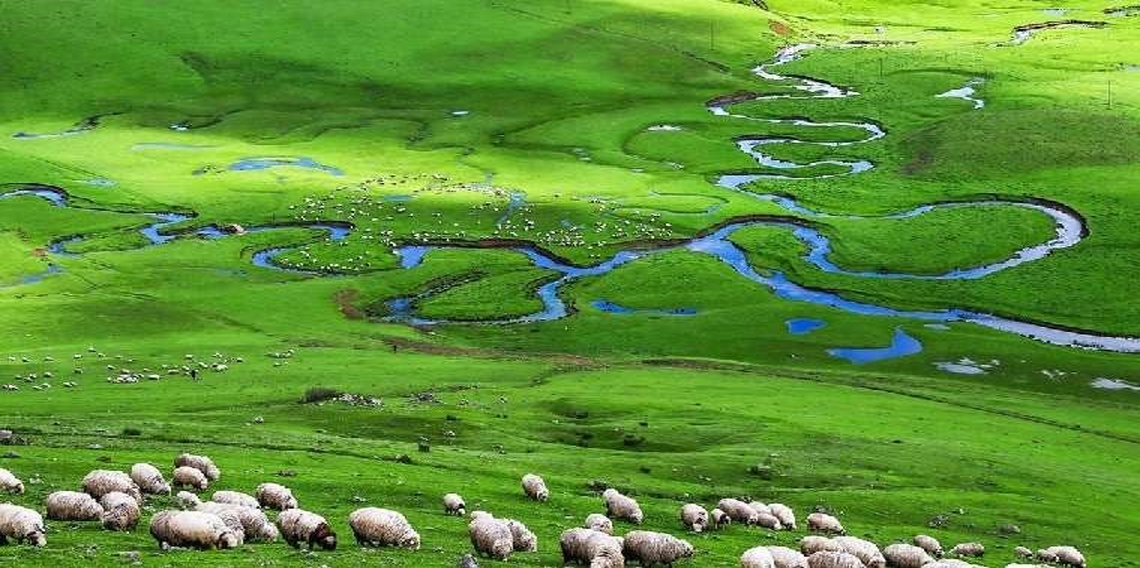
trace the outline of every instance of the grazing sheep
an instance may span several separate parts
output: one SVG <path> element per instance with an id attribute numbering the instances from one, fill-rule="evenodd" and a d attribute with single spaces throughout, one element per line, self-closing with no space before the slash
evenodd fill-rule
<path id="1" fill-rule="evenodd" d="M 652 566 L 658 564 L 669 566 L 681 559 L 691 557 L 694 551 L 692 544 L 668 534 L 648 531 L 632 531 L 624 536 L 623 555 L 630 560 L 638 560 L 642 566 Z"/>
<path id="2" fill-rule="evenodd" d="M 951 549 L 950 553 L 957 556 L 966 557 L 979 557 L 984 555 L 985 549 L 981 543 L 976 542 L 958 543 Z"/>
<path id="3" fill-rule="evenodd" d="M 709 523 L 708 511 L 701 506 L 696 504 L 689 503 L 682 506 L 680 513 L 680 519 L 685 528 L 697 533 L 702 532 Z"/>
<path id="4" fill-rule="evenodd" d="M 240 545 L 240 538 L 225 523 L 221 518 L 213 514 L 195 511 L 165 510 L 157 513 L 152 517 L 150 524 L 150 533 L 163 549 L 175 547 L 184 548 L 210 549 L 214 548 L 225 549 L 234 548 Z"/>
<path id="5" fill-rule="evenodd" d="M 774 559 L 770 551 L 764 546 L 758 546 L 747 550 L 743 553 L 740 559 L 740 564 L 741 568 L 777 568 Z"/>
<path id="6" fill-rule="evenodd" d="M 823 513 L 816 512 L 809 515 L 807 519 L 809 531 L 830 534 L 844 535 L 846 532 L 839 520 L 833 516 Z"/>
<path id="7" fill-rule="evenodd" d="M 128 474 L 119 471 L 101 470 L 94 470 L 85 476 L 82 482 L 83 491 L 98 499 L 111 492 L 121 492 L 129 495 L 137 501 L 142 502 L 142 495 L 139 488 Z"/>
<path id="8" fill-rule="evenodd" d="M 537 536 L 531 531 L 523 523 L 513 519 L 503 519 L 512 533 L 513 549 L 517 552 L 536 552 L 538 548 Z"/>
<path id="9" fill-rule="evenodd" d="M 770 513 L 757 511 L 756 524 L 762 527 L 777 531 L 783 528 L 778 518 Z"/>
<path id="10" fill-rule="evenodd" d="M 129 495 L 119 492 L 112 492 L 105 495 L 99 500 L 104 512 L 101 519 L 103 527 L 108 530 L 117 531 L 131 531 L 138 525 L 141 513 L 139 503 Z"/>
<path id="11" fill-rule="evenodd" d="M 528 473 L 522 477 L 522 487 L 526 495 L 530 498 L 537 501 L 544 502 L 549 499 L 549 491 L 543 479 L 536 475 Z"/>
<path id="12" fill-rule="evenodd" d="M 0 467 L 0 491 L 16 494 L 20 494 L 24 493 L 25 489 L 24 483 L 8 470 Z"/>
<path id="13" fill-rule="evenodd" d="M 789 507 L 783 504 L 777 503 L 772 503 L 768 505 L 769 512 L 777 518 L 785 530 L 793 530 L 797 529 L 796 522 L 795 512 Z"/>
<path id="14" fill-rule="evenodd" d="M 172 477 L 172 484 L 176 487 L 188 487 L 203 491 L 208 488 L 209 482 L 206 476 L 198 469 L 188 466 L 180 466 L 174 470 Z"/>
<path id="15" fill-rule="evenodd" d="M 878 546 L 873 543 L 855 537 L 845 536 L 839 536 L 831 540 L 841 547 L 841 552 L 845 552 L 859 558 L 866 568 L 886 568 L 886 560 L 883 555 Z"/>
<path id="16" fill-rule="evenodd" d="M 1029 559 L 1033 557 L 1033 551 L 1023 546 L 1016 546 L 1013 551 L 1015 555 L 1021 558 Z"/>
<path id="17" fill-rule="evenodd" d="M 1044 563 L 1051 564 L 1059 562 L 1058 556 L 1053 552 L 1047 549 L 1040 549 L 1036 551 L 1036 556 L 1038 560 Z"/>
<path id="18" fill-rule="evenodd" d="M 198 504 L 195 510 L 216 514 L 224 520 L 229 525 L 235 526 L 240 525 L 243 541 L 258 542 L 275 542 L 280 534 L 276 526 L 272 524 L 262 510 L 236 505 L 210 501 Z"/>
<path id="19" fill-rule="evenodd" d="M 987 567 L 982 567 L 957 559 L 941 559 L 925 565 L 921 568 L 985 568 Z"/>
<path id="20" fill-rule="evenodd" d="M 771 514 L 771 511 L 768 505 L 758 501 L 751 501 L 747 503 L 750 507 L 758 513 Z"/>
<path id="21" fill-rule="evenodd" d="M 194 494 L 186 491 L 179 491 L 175 498 L 176 503 L 183 509 L 194 509 L 203 502 Z"/>
<path id="22" fill-rule="evenodd" d="M 130 477 L 139 488 L 143 494 L 156 495 L 169 495 L 171 492 L 171 487 L 165 480 L 161 472 L 153 465 L 146 463 L 137 463 L 132 466 L 130 473 Z"/>
<path id="23" fill-rule="evenodd" d="M 464 516 L 466 513 L 466 505 L 463 499 L 460 495 L 453 493 L 449 493 L 443 496 L 443 502 L 444 510 L 446 515 Z"/>
<path id="24" fill-rule="evenodd" d="M 717 529 L 722 528 L 731 524 L 732 520 L 724 511 L 718 508 L 714 508 L 710 513 L 710 518 L 712 522 L 712 526 Z"/>
<path id="25" fill-rule="evenodd" d="M 729 498 L 723 498 L 718 503 L 717 508 L 726 513 L 731 520 L 737 522 L 742 522 L 748 525 L 752 525 L 757 522 L 758 516 L 755 510 L 746 503 L 737 499 Z"/>
<path id="26" fill-rule="evenodd" d="M 214 463 L 209 457 L 185 453 L 180 455 L 175 459 L 174 464 L 175 468 L 184 467 L 191 467 L 200 471 L 211 482 L 219 480 L 221 475 L 220 471 Z"/>
<path id="27" fill-rule="evenodd" d="M 461 557 L 457 565 L 458 568 L 479 568 L 478 562 L 475 559 L 471 554 L 466 554 Z"/>
<path id="28" fill-rule="evenodd" d="M 39 547 L 46 546 L 46 531 L 41 515 L 35 511 L 24 507 L 8 503 L 1 503 L 0 508 L 0 545 L 6 545 L 9 539 Z"/>
<path id="29" fill-rule="evenodd" d="M 96 499 L 86 493 L 70 491 L 58 491 L 50 494 L 45 501 L 47 519 L 58 521 L 97 521 L 101 519 L 104 512 L 103 508 Z"/>
<path id="30" fill-rule="evenodd" d="M 922 548 L 913 545 L 901 543 L 896 543 L 888 546 L 882 553 L 888 564 L 894 568 L 920 568 L 934 561 L 934 559 Z"/>
<path id="31" fill-rule="evenodd" d="M 373 507 L 359 509 L 350 514 L 349 519 L 350 526 L 358 543 L 362 546 L 380 547 L 387 546 L 396 546 L 417 551 L 420 547 L 420 536 L 412 527 L 403 514 L 395 511 Z"/>
<path id="32" fill-rule="evenodd" d="M 323 517 L 307 511 L 295 508 L 281 512 L 277 520 L 281 535 L 287 544 L 294 548 L 299 548 L 300 544 L 305 543 L 311 551 L 315 545 L 326 550 L 335 550 L 337 543 L 336 535 Z"/>
<path id="33" fill-rule="evenodd" d="M 1075 568 L 1086 568 L 1086 560 L 1081 552 L 1077 548 L 1070 546 L 1051 546 L 1045 550 L 1050 553 L 1056 558 L 1055 562 L 1061 564 L 1071 566 Z"/>
<path id="34" fill-rule="evenodd" d="M 801 539 L 800 544 L 800 550 L 806 556 L 810 556 L 815 553 L 823 551 L 840 552 L 841 546 L 837 543 L 833 542 L 830 538 L 820 536 L 810 535 Z"/>
<path id="35" fill-rule="evenodd" d="M 913 544 L 924 550 L 926 552 L 933 558 L 940 558 L 943 554 L 943 548 L 939 541 L 933 537 L 923 534 L 918 534 L 913 539 Z"/>
<path id="36" fill-rule="evenodd" d="M 644 518 L 643 514 L 638 503 L 633 499 L 620 493 L 615 489 L 611 488 L 605 490 L 602 495 L 606 506 L 607 514 L 610 518 L 622 519 L 627 520 L 635 524 L 641 524 Z"/>
<path id="37" fill-rule="evenodd" d="M 482 513 L 477 514 L 473 513 L 468 527 L 470 540 L 477 553 L 499 560 L 506 561 L 514 550 L 514 539 L 510 528 L 506 522 L 493 518 L 490 514 Z"/>
<path id="38" fill-rule="evenodd" d="M 255 497 L 241 492 L 233 491 L 223 490 L 214 492 L 212 500 L 215 502 L 234 505 L 251 508 L 260 508 L 260 503 Z"/>
<path id="39" fill-rule="evenodd" d="M 775 568 L 808 568 L 807 558 L 797 550 L 781 546 L 766 546 L 774 561 Z"/>
<path id="40" fill-rule="evenodd" d="M 587 516 L 583 527 L 604 533 L 608 535 L 612 535 L 613 531 L 612 521 L 604 515 L 598 513 L 594 513 Z"/>
<path id="41" fill-rule="evenodd" d="M 864 568 L 862 562 L 856 557 L 846 553 L 834 551 L 821 551 L 810 555 L 807 559 L 809 568 Z"/>
<path id="42" fill-rule="evenodd" d="M 195 510 L 199 512 L 209 513 L 218 516 L 236 537 L 236 546 L 243 546 L 246 537 L 241 519 L 237 512 L 239 506 L 230 504 L 220 503 L 210 501 L 198 506 Z"/>
<path id="43" fill-rule="evenodd" d="M 621 538 L 612 536 L 602 532 L 585 528 L 574 528 L 563 532 L 560 538 L 560 545 L 564 564 L 572 563 L 587 564 L 592 568 L 620 568 L 624 567 L 623 542 Z"/>
<path id="44" fill-rule="evenodd" d="M 288 487 L 275 483 L 261 483 L 256 490 L 256 500 L 262 506 L 268 509 L 272 509 L 282 511 L 298 507 L 298 502 Z"/>

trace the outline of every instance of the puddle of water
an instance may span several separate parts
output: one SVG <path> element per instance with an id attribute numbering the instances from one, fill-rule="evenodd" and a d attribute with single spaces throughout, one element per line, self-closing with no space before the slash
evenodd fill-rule
<path id="1" fill-rule="evenodd" d="M 381 197 L 381 201 L 385 202 L 394 203 L 399 203 L 408 202 L 414 199 L 414 196 L 405 194 L 394 194 L 392 195 L 385 195 Z"/>
<path id="2" fill-rule="evenodd" d="M 934 362 L 935 367 L 942 371 L 955 374 L 972 375 L 979 375 L 986 374 L 986 370 L 979 366 L 961 363 L 962 362 Z"/>
<path id="3" fill-rule="evenodd" d="M 959 88 L 950 90 L 936 95 L 936 98 L 955 98 L 964 100 L 972 103 L 974 109 L 980 109 L 985 107 L 985 100 L 973 96 L 977 93 L 977 87 L 982 84 L 983 79 L 979 78 L 974 78 L 969 81 L 963 86 Z"/>
<path id="4" fill-rule="evenodd" d="M 496 226 L 500 227 L 509 220 L 510 217 L 522 207 L 526 204 L 526 195 L 521 192 L 511 192 L 509 195 L 508 202 L 503 212 L 496 222 Z"/>
<path id="5" fill-rule="evenodd" d="M 279 167 L 296 167 L 321 171 L 337 176 L 344 176 L 343 170 L 317 162 L 313 159 L 308 157 L 299 157 L 295 158 L 287 157 L 264 157 L 260 158 L 249 158 L 237 161 L 227 167 L 231 171 L 256 171 Z"/>
<path id="6" fill-rule="evenodd" d="M 1041 11 L 1046 15 L 1056 17 L 1062 16 L 1069 12 L 1069 9 L 1065 8 L 1048 8 Z"/>
<path id="7" fill-rule="evenodd" d="M 426 254 L 432 251 L 434 247 L 426 246 L 405 246 L 397 249 L 397 254 L 399 258 L 401 268 L 410 269 L 419 266 L 422 262 Z"/>
<path id="8" fill-rule="evenodd" d="M 659 124 L 650 126 L 645 130 L 653 132 L 674 131 L 681 131 L 684 129 L 679 126 L 667 124 Z"/>
<path id="9" fill-rule="evenodd" d="M 590 303 L 595 308 L 603 312 L 615 314 L 648 314 L 678 316 L 689 316 L 697 314 L 697 310 L 692 308 L 663 308 L 641 309 L 627 307 L 611 302 L 604 300 L 596 300 Z"/>
<path id="10" fill-rule="evenodd" d="M 908 335 L 901 329 L 896 329 L 890 346 L 882 348 L 834 348 L 827 351 L 832 357 L 842 358 L 852 363 L 863 364 L 913 355 L 922 351 L 922 344 L 916 339 Z"/>
<path id="11" fill-rule="evenodd" d="M 68 205 L 67 196 L 60 191 L 48 188 L 31 188 L 12 191 L 0 194 L 0 199 L 4 199 L 23 196 L 28 196 L 37 197 L 49 201 L 53 206 L 60 207 L 64 207 Z"/>
<path id="12" fill-rule="evenodd" d="M 1123 390 L 1140 391 L 1140 385 L 1136 385 L 1124 380 L 1105 378 L 1101 377 L 1091 381 L 1090 384 L 1093 388 L 1109 390 Z"/>
<path id="13" fill-rule="evenodd" d="M 826 322 L 818 319 L 804 318 L 796 318 L 785 321 L 789 333 L 795 335 L 804 335 L 826 326 Z"/>

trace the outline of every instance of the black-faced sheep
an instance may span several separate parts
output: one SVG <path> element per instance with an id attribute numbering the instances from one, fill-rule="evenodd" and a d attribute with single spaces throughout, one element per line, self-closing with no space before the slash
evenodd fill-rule
<path id="1" fill-rule="evenodd" d="M 495 518 L 489 514 L 482 512 L 477 512 L 471 514 L 471 520 L 468 526 L 470 540 L 477 553 L 494 559 L 503 561 L 507 560 L 514 550 L 514 539 L 509 525 L 505 522 Z"/>
<path id="2" fill-rule="evenodd" d="M 584 527 L 590 529 L 612 535 L 613 531 L 613 525 L 611 520 L 603 514 L 598 513 L 594 513 L 587 516 L 584 523 Z"/>
<path id="3" fill-rule="evenodd" d="M 807 518 L 808 526 L 809 531 L 827 534 L 834 534 L 843 535 L 847 533 L 839 520 L 835 517 L 824 513 L 811 513 Z"/>
<path id="4" fill-rule="evenodd" d="M 859 558 L 866 568 L 886 568 L 886 560 L 877 545 L 868 541 L 854 537 L 846 536 L 840 536 L 833 539 L 832 540 L 841 547 L 841 552 L 845 552 Z"/>
<path id="5" fill-rule="evenodd" d="M 182 467 L 191 467 L 200 471 L 211 482 L 219 480 L 221 473 L 219 469 L 209 457 L 185 453 L 176 457 L 174 464 L 175 468 Z"/>
<path id="6" fill-rule="evenodd" d="M 45 501 L 47 519 L 58 521 L 97 521 L 101 519 L 104 512 L 103 508 L 96 499 L 86 493 L 70 491 L 58 491 L 50 494 Z"/>
<path id="7" fill-rule="evenodd" d="M 846 553 L 834 551 L 819 551 L 807 557 L 809 568 L 864 568 L 862 562 L 856 557 Z"/>
<path id="8" fill-rule="evenodd" d="M 103 496 L 100 500 L 100 504 L 104 510 L 101 520 L 104 529 L 115 531 L 131 531 L 138 525 L 141 513 L 139 503 L 129 495 L 119 492 L 112 492 Z"/>
<path id="9" fill-rule="evenodd" d="M 111 492 L 121 492 L 129 495 L 137 501 L 142 502 L 142 495 L 138 486 L 128 474 L 119 471 L 101 470 L 95 470 L 86 475 L 82 482 L 83 491 L 98 499 Z"/>
<path id="10" fill-rule="evenodd" d="M 644 566 L 662 565 L 671 566 L 679 560 L 691 557 L 694 551 L 692 545 L 686 541 L 676 538 L 669 534 L 649 531 L 632 531 L 624 536 L 623 554 L 627 560 L 637 560 Z"/>
<path id="11" fill-rule="evenodd" d="M 720 529 L 731 524 L 732 520 L 730 516 L 722 510 L 718 508 L 714 508 L 710 513 L 710 518 L 713 528 Z"/>
<path id="12" fill-rule="evenodd" d="M 444 495 L 442 500 L 445 514 L 449 515 L 462 516 L 466 515 L 466 505 L 463 499 L 460 495 L 453 493 L 449 493 Z"/>
<path id="13" fill-rule="evenodd" d="M 24 483 L 8 470 L 0 467 L 0 491 L 8 493 L 19 494 L 24 493 L 25 489 Z"/>
<path id="14" fill-rule="evenodd" d="M 924 550 L 933 558 L 940 558 L 943 554 L 943 548 L 939 541 L 933 537 L 923 534 L 918 534 L 913 539 L 913 544 Z"/>
<path id="15" fill-rule="evenodd" d="M 747 550 L 743 553 L 740 559 L 740 564 L 741 568 L 776 568 L 774 559 L 770 551 L 764 546 L 758 546 Z"/>
<path id="16" fill-rule="evenodd" d="M 9 503 L 2 503 L 0 507 L 0 545 L 7 545 L 9 539 L 38 547 L 46 546 L 46 531 L 42 517 L 37 511 Z"/>
<path id="17" fill-rule="evenodd" d="M 277 520 L 281 535 L 287 544 L 298 549 L 302 543 L 306 544 L 311 551 L 316 546 L 326 550 L 335 550 L 337 543 L 337 537 L 325 519 L 319 515 L 303 510 L 294 508 L 281 512 Z"/>
<path id="18" fill-rule="evenodd" d="M 903 543 L 896 543 L 888 546 L 883 550 L 883 555 L 890 566 L 897 568 L 921 568 L 925 565 L 934 561 L 927 551 L 917 546 Z"/>
<path id="19" fill-rule="evenodd" d="M 758 516 L 754 508 L 742 501 L 732 498 L 723 498 L 718 503 L 717 508 L 726 513 L 731 520 L 735 522 L 740 522 L 750 526 L 757 522 Z"/>
<path id="20" fill-rule="evenodd" d="M 781 546 L 767 546 L 766 548 L 771 555 L 775 564 L 775 568 L 808 568 L 807 558 L 797 550 Z"/>
<path id="21" fill-rule="evenodd" d="M 132 466 L 130 473 L 130 477 L 139 488 L 143 494 L 156 495 L 169 495 L 171 492 L 171 487 L 165 480 L 161 472 L 153 465 L 146 463 L 137 463 Z"/>
<path id="22" fill-rule="evenodd" d="M 638 503 L 633 499 L 620 493 L 616 489 L 610 488 L 604 491 L 602 495 L 607 512 L 607 516 L 613 519 L 623 519 L 631 522 L 635 524 L 641 524 L 644 519 L 643 513 Z"/>
<path id="23" fill-rule="evenodd" d="M 560 538 L 560 545 L 564 564 L 574 563 L 579 564 L 586 564 L 593 568 L 620 568 L 624 566 L 623 542 L 621 538 L 612 536 L 602 532 L 585 528 L 574 528 L 563 532 Z"/>
<path id="24" fill-rule="evenodd" d="M 697 533 L 703 532 L 709 523 L 709 518 L 708 511 L 703 507 L 697 504 L 690 503 L 682 506 L 680 513 L 680 518 L 683 526 L 687 529 Z"/>
<path id="25" fill-rule="evenodd" d="M 276 483 L 261 483 L 256 490 L 256 498 L 262 507 L 275 510 L 282 511 L 299 507 L 298 502 L 289 488 Z"/>
<path id="26" fill-rule="evenodd" d="M 522 477 L 521 483 L 525 494 L 530 498 L 537 501 L 544 502 L 548 500 L 550 495 L 549 491 L 543 479 L 536 475 L 528 473 Z"/>
<path id="27" fill-rule="evenodd" d="M 228 504 L 256 509 L 260 507 L 259 501 L 254 497 L 245 493 L 234 491 L 223 490 L 214 492 L 212 499 L 214 502 Z"/>
<path id="28" fill-rule="evenodd" d="M 208 489 L 209 481 L 205 475 L 199 469 L 188 466 L 180 466 L 175 469 L 172 476 L 172 484 L 176 487 L 188 487 L 200 491 Z"/>
<path id="29" fill-rule="evenodd" d="M 953 555 L 963 557 L 979 557 L 984 555 L 985 551 L 985 546 L 978 542 L 968 542 L 966 543 L 960 543 L 955 545 L 950 552 Z"/>
<path id="30" fill-rule="evenodd" d="M 240 545 L 240 538 L 225 523 L 221 518 L 213 514 L 195 511 L 167 510 L 156 513 L 152 518 L 150 524 L 150 533 L 163 549 L 173 548 L 222 549 L 234 548 Z"/>
<path id="31" fill-rule="evenodd" d="M 778 519 L 784 530 L 795 530 L 797 526 L 795 514 L 792 508 L 780 503 L 772 503 L 768 505 L 769 512 Z"/>
<path id="32" fill-rule="evenodd" d="M 403 514 L 390 510 L 372 507 L 358 509 L 349 515 L 349 524 L 359 545 L 375 547 L 393 546 L 416 550 L 420 549 L 420 536 L 412 527 Z"/>

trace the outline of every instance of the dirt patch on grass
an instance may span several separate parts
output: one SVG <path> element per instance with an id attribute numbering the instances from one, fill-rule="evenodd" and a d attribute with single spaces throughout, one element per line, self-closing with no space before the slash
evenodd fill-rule
<path id="1" fill-rule="evenodd" d="M 354 289 L 343 289 L 334 293 L 333 298 L 339 310 L 347 319 L 360 320 L 365 318 L 365 312 L 356 306 L 354 302 L 359 298 L 360 294 L 358 290 Z"/>

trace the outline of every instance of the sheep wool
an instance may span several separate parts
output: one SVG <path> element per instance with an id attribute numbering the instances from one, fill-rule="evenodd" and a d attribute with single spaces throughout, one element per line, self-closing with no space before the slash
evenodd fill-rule
<path id="1" fill-rule="evenodd" d="M 772 514 L 769 506 L 761 502 L 757 501 L 752 501 L 747 504 L 759 514 Z"/>
<path id="2" fill-rule="evenodd" d="M 724 511 L 718 508 L 714 508 L 710 513 L 710 517 L 714 528 L 720 529 L 731 524 L 732 520 Z"/>
<path id="3" fill-rule="evenodd" d="M 468 527 L 470 540 L 477 553 L 502 561 L 506 561 L 514 550 L 514 539 L 510 528 L 506 522 L 493 518 L 490 514 L 473 514 Z"/>
<path id="4" fill-rule="evenodd" d="M 1028 559 L 1033 557 L 1033 551 L 1026 547 L 1022 546 L 1018 546 L 1014 548 L 1014 554 L 1021 558 L 1025 558 Z"/>
<path id="5" fill-rule="evenodd" d="M 58 491 L 50 494 L 45 501 L 47 519 L 58 521 L 97 521 L 101 519 L 104 512 L 103 508 L 96 499 L 86 493 L 70 491 Z"/>
<path id="6" fill-rule="evenodd" d="M 1052 552 L 1047 549 L 1038 549 L 1035 554 L 1038 560 L 1044 563 L 1050 564 L 1057 563 L 1059 559 L 1056 554 Z"/>
<path id="7" fill-rule="evenodd" d="M 615 489 L 609 488 L 604 491 L 602 495 L 607 511 L 607 515 L 611 518 L 627 520 L 635 524 L 641 524 L 644 518 L 642 510 L 636 500 L 622 494 Z"/>
<path id="8" fill-rule="evenodd" d="M 832 551 L 821 551 L 810 555 L 807 559 L 809 568 L 863 568 L 862 562 L 856 557 L 847 553 Z"/>
<path id="9" fill-rule="evenodd" d="M 174 499 L 180 508 L 187 509 L 193 509 L 202 503 L 200 499 L 195 494 L 185 491 L 179 491 Z"/>
<path id="10" fill-rule="evenodd" d="M 943 554 L 943 548 L 939 541 L 933 537 L 923 534 L 918 534 L 913 539 L 913 544 L 924 550 L 931 556 L 935 558 L 941 557 Z"/>
<path id="11" fill-rule="evenodd" d="M 624 536 L 623 554 L 626 559 L 639 561 L 643 566 L 651 566 L 656 564 L 671 565 L 681 559 L 691 557 L 695 551 L 690 543 L 667 534 L 649 531 L 632 531 Z"/>
<path id="12" fill-rule="evenodd" d="M 766 546 L 774 561 L 775 568 L 808 568 L 807 558 L 797 550 L 781 546 Z"/>
<path id="13" fill-rule="evenodd" d="M 682 506 L 680 513 L 680 518 L 682 523 L 685 528 L 694 532 L 700 533 L 708 526 L 709 522 L 708 511 L 701 506 L 696 504 L 689 503 Z"/>
<path id="14" fill-rule="evenodd" d="M 563 564 L 576 563 L 586 563 L 592 568 L 620 568 L 624 566 L 624 557 L 622 551 L 624 543 L 621 539 L 602 532 L 585 528 L 574 528 L 563 532 L 560 538 L 560 543 L 563 559 Z"/>
<path id="15" fill-rule="evenodd" d="M 254 497 L 245 493 L 234 491 L 221 490 L 223 491 L 216 491 L 213 495 L 213 501 L 220 503 L 230 504 L 244 507 L 255 508 L 255 509 L 260 507 L 258 500 Z"/>
<path id="16" fill-rule="evenodd" d="M 958 543 L 951 549 L 950 553 L 957 556 L 968 557 L 979 557 L 984 555 L 985 549 L 981 543 L 976 542 Z"/>
<path id="17" fill-rule="evenodd" d="M 390 510 L 372 507 L 368 507 L 357 510 L 350 514 L 349 519 L 350 526 L 358 543 L 362 546 L 378 547 L 393 546 L 416 550 L 420 549 L 420 536 L 412 527 L 403 514 Z"/>
<path id="18" fill-rule="evenodd" d="M 140 489 L 143 494 L 156 495 L 169 495 L 171 492 L 171 487 L 165 480 L 161 472 L 154 466 L 148 463 L 137 463 L 132 466 L 129 476 Z"/>
<path id="19" fill-rule="evenodd" d="M 463 516 L 466 514 L 466 506 L 462 497 L 455 493 L 447 493 L 443 498 L 444 513 L 448 515 Z"/>
<path id="20" fill-rule="evenodd" d="M 39 547 L 46 546 L 46 531 L 42 516 L 34 510 L 8 503 L 0 503 L 0 545 L 6 544 L 9 539 Z"/>
<path id="21" fill-rule="evenodd" d="M 740 564 L 741 568 L 777 568 L 774 559 L 770 551 L 765 546 L 758 546 L 747 550 L 743 553 L 740 559 Z"/>
<path id="22" fill-rule="evenodd" d="M 838 544 L 833 542 L 830 538 L 814 535 L 810 535 L 802 538 L 800 542 L 800 550 L 804 555 L 809 556 L 817 552 L 826 551 L 838 552 L 842 549 Z"/>
<path id="23" fill-rule="evenodd" d="M 718 503 L 717 508 L 726 513 L 731 520 L 737 522 L 742 522 L 748 525 L 756 524 L 758 517 L 756 511 L 745 502 L 731 498 L 723 498 Z"/>
<path id="24" fill-rule="evenodd" d="M 537 536 L 531 531 L 523 523 L 513 519 L 505 519 L 504 521 L 508 526 L 512 534 L 513 550 L 517 552 L 537 552 L 538 548 Z"/>
<path id="25" fill-rule="evenodd" d="M 611 520 L 607 517 L 599 513 L 594 513 L 587 516 L 584 523 L 584 527 L 590 529 L 604 533 L 611 536 L 613 532 L 613 525 Z"/>
<path id="26" fill-rule="evenodd" d="M 83 491 L 98 499 L 111 492 L 121 492 L 129 495 L 137 501 L 142 502 L 142 495 L 138 486 L 128 474 L 119 471 L 101 470 L 94 470 L 85 476 L 82 482 Z"/>
<path id="27" fill-rule="evenodd" d="M 846 533 L 845 529 L 836 517 L 823 513 L 811 513 L 807 518 L 809 531 L 830 534 L 837 534 L 842 535 Z"/>
<path id="28" fill-rule="evenodd" d="M 210 501 L 198 504 L 195 510 L 216 514 L 226 522 L 228 526 L 240 526 L 243 541 L 256 542 L 275 542 L 280 534 L 278 529 L 270 521 L 262 510 L 236 505 Z"/>
<path id="29" fill-rule="evenodd" d="M 831 540 L 841 547 L 841 552 L 845 552 L 859 558 L 866 568 L 886 568 L 886 560 L 884 556 L 877 545 L 868 541 L 854 537 L 846 536 L 839 536 Z"/>
<path id="30" fill-rule="evenodd" d="M 257 488 L 255 493 L 257 502 L 263 507 L 270 509 L 281 511 L 299 507 L 298 502 L 289 488 L 276 483 L 261 483 Z"/>
<path id="31" fill-rule="evenodd" d="M 889 565 L 895 568 L 920 568 L 934 561 L 927 551 L 917 546 L 902 543 L 890 544 L 882 553 Z"/>
<path id="32" fill-rule="evenodd" d="M 220 480 L 221 473 L 219 469 L 209 457 L 184 453 L 176 457 L 174 464 L 175 468 L 182 467 L 191 467 L 200 471 L 210 482 Z"/>
<path id="33" fill-rule="evenodd" d="M 280 533 L 285 542 L 294 548 L 299 548 L 302 543 L 306 544 L 311 551 L 315 546 L 328 550 L 335 550 L 337 543 L 337 538 L 324 517 L 304 510 L 295 508 L 281 512 L 277 520 Z"/>
<path id="34" fill-rule="evenodd" d="M 1086 568 L 1086 560 L 1081 552 L 1077 548 L 1070 546 L 1053 546 L 1045 549 L 1057 559 L 1056 562 L 1061 564 L 1070 566 L 1076 568 Z"/>
<path id="35" fill-rule="evenodd" d="M 176 487 L 187 487 L 203 491 L 208 488 L 209 482 L 206 476 L 199 469 L 188 466 L 180 466 L 175 469 L 172 476 L 172 484 Z"/>
<path id="36" fill-rule="evenodd" d="M 104 512 L 101 519 L 103 527 L 108 530 L 117 531 L 131 531 L 138 525 L 141 513 L 139 503 L 129 495 L 119 492 L 112 492 L 105 495 L 99 500 Z"/>
<path id="37" fill-rule="evenodd" d="M 759 512 L 758 510 L 756 517 L 756 525 L 773 530 L 780 530 L 783 528 L 777 517 L 768 512 Z"/>
<path id="38" fill-rule="evenodd" d="M 525 494 L 530 498 L 537 501 L 544 502 L 548 500 L 550 495 L 549 491 L 543 479 L 536 475 L 528 473 L 522 477 L 521 483 Z"/>
<path id="39" fill-rule="evenodd" d="M 150 533 L 163 549 L 173 548 L 222 549 L 234 548 L 240 545 L 240 540 L 225 523 L 221 518 L 213 514 L 195 511 L 167 510 L 156 513 L 152 518 L 150 524 Z"/>
<path id="40" fill-rule="evenodd" d="M 24 493 L 25 489 L 23 482 L 7 469 L 0 468 L 0 491 L 16 494 L 20 494 Z"/>
<path id="41" fill-rule="evenodd" d="M 776 517 L 785 530 L 795 530 L 797 527 L 795 514 L 792 508 L 786 505 L 779 503 L 772 503 L 768 505 L 771 514 Z"/>

